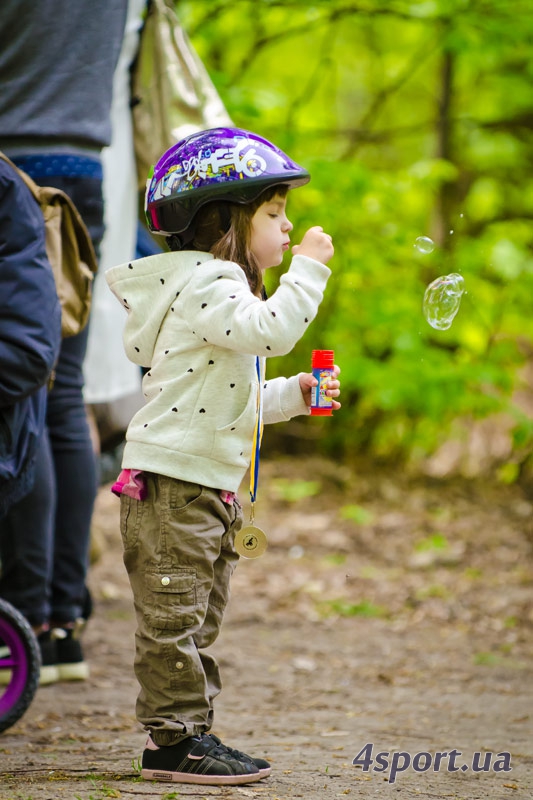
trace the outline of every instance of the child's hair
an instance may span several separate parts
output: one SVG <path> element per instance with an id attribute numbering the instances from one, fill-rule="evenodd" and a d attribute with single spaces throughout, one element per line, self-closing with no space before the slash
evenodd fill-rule
<path id="1" fill-rule="evenodd" d="M 193 239 L 186 244 L 186 249 L 212 253 L 218 259 L 236 262 L 242 267 L 246 275 L 252 292 L 260 297 L 263 287 L 262 272 L 250 248 L 251 232 L 251 221 L 258 208 L 276 196 L 285 197 L 289 189 L 289 185 L 279 184 L 268 188 L 254 200 L 244 204 L 222 201 L 209 203 L 199 209 L 193 221 L 194 230 Z M 184 249 L 179 236 L 170 236 L 166 239 L 171 251 Z"/>

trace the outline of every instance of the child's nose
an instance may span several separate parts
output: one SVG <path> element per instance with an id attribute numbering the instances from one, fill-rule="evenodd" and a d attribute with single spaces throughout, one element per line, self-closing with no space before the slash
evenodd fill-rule
<path id="1" fill-rule="evenodd" d="M 288 218 L 285 218 L 283 224 L 283 230 L 287 231 L 288 232 L 292 231 L 293 227 L 293 225 Z"/>

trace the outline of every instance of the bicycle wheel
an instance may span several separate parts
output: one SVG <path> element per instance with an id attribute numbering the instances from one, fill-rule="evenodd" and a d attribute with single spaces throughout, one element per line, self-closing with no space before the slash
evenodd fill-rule
<path id="1" fill-rule="evenodd" d="M 41 660 L 38 642 L 29 623 L 10 603 L 0 599 L 0 677 L 2 678 L 0 688 L 0 732 L 4 731 L 20 719 L 27 709 L 35 694 L 39 681 Z"/>

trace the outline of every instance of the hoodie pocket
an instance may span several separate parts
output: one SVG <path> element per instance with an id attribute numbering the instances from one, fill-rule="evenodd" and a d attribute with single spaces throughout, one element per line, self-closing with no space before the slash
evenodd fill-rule
<path id="1" fill-rule="evenodd" d="M 217 461 L 237 466 L 248 466 L 257 414 L 257 391 L 254 386 L 250 392 L 247 404 L 241 414 L 232 422 L 216 430 L 211 457 Z"/>

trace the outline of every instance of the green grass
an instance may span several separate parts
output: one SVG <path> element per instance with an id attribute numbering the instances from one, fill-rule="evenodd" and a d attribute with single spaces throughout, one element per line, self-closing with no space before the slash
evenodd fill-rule
<path id="1" fill-rule="evenodd" d="M 370 524 L 374 519 L 374 514 L 358 504 L 346 504 L 340 508 L 339 512 L 341 519 L 351 521 L 361 525 Z"/>
<path id="2" fill-rule="evenodd" d="M 340 598 L 318 604 L 318 608 L 324 617 L 336 616 L 347 617 L 352 617 L 359 616 L 369 618 L 382 618 L 388 616 L 388 610 L 383 606 L 375 604 L 371 601 L 363 599 L 355 604 Z"/>

